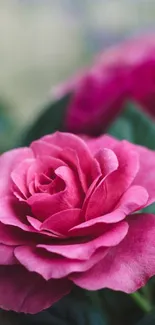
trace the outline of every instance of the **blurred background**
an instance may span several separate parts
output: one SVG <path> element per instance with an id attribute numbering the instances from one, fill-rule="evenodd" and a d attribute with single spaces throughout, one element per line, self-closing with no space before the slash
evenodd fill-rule
<path id="1" fill-rule="evenodd" d="M 47 99 L 52 86 L 67 78 L 78 69 L 88 64 L 95 53 L 100 51 L 106 47 L 136 34 L 141 34 L 155 28 L 155 1 L 149 0 L 77 0 L 0 0 L 0 146 L 7 148 L 14 137 L 34 119 Z"/>

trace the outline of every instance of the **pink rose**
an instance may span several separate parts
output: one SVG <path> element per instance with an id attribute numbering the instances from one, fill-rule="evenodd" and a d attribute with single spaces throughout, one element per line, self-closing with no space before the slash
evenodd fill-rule
<path id="1" fill-rule="evenodd" d="M 35 313 L 49 307 L 56 301 L 69 292 L 74 284 L 89 290 L 95 290 L 107 287 L 129 293 L 134 291 L 143 286 L 149 277 L 155 274 L 155 216 L 151 214 L 139 213 L 141 209 L 155 201 L 155 153 L 150 150 L 124 141 L 120 142 L 113 138 L 105 136 L 95 139 L 87 139 L 83 140 L 77 136 L 65 133 L 57 133 L 44 137 L 32 143 L 29 148 L 14 149 L 1 155 L 0 160 L 0 290 L 0 308 L 20 312 Z"/>
<path id="2" fill-rule="evenodd" d="M 93 134 L 98 134 L 105 129 L 120 111 L 125 100 L 133 100 L 140 104 L 145 110 L 155 117 L 155 35 L 149 35 L 146 37 L 132 40 L 109 49 L 96 58 L 93 66 L 72 79 L 53 90 L 56 97 L 60 97 L 67 92 L 73 92 L 72 98 L 68 108 L 67 116 L 65 124 L 67 130 L 78 133 L 81 132 Z"/>

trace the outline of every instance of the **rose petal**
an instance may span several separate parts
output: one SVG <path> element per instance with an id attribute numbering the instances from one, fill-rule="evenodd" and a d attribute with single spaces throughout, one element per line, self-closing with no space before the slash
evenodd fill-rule
<path id="1" fill-rule="evenodd" d="M 84 139 L 93 155 L 95 156 L 96 155 L 98 151 L 102 150 L 103 148 L 107 148 L 113 150 L 115 147 L 120 141 L 109 135 L 106 134 L 99 137 L 93 138 L 89 137 L 85 137 L 85 139 Z"/>
<path id="2" fill-rule="evenodd" d="M 105 287 L 110 288 L 114 290 L 120 290 L 129 293 L 133 292 L 144 286 L 148 279 L 155 274 L 155 216 L 150 214 L 137 214 L 129 218 L 129 230 L 127 235 L 123 241 L 117 246 L 111 249 L 105 258 L 97 264 L 88 272 L 80 274 L 75 274 L 70 277 L 73 282 L 78 285 L 88 290 L 97 290 Z"/>
<path id="3" fill-rule="evenodd" d="M 22 266 L 0 266 L 0 308 L 7 310 L 12 310 L 19 313 L 20 312 L 35 314 L 47 308 L 52 307 L 50 306 L 68 293 L 69 293 L 72 287 L 71 282 L 66 279 L 63 279 L 46 281 L 40 276 L 34 273 L 29 272 L 25 270 Z"/>
<path id="4" fill-rule="evenodd" d="M 40 231 L 40 230 L 42 223 L 40 221 L 33 217 L 29 216 L 26 217 L 31 226 L 38 231 Z"/>
<path id="5" fill-rule="evenodd" d="M 63 133 L 57 132 L 53 134 L 43 137 L 42 139 L 48 143 L 54 144 L 55 145 L 63 149 L 60 156 L 65 162 L 67 157 L 66 156 L 66 149 L 68 149 L 73 150 L 76 154 L 79 160 L 79 164 L 82 172 L 89 177 L 92 181 L 91 177 L 95 178 L 97 177 L 99 172 L 99 168 L 97 163 L 95 159 L 93 157 L 86 143 L 79 137 L 75 135 L 68 133 Z M 85 159 L 81 159 L 81 157 L 85 157 Z M 76 165 L 77 167 L 77 163 L 76 161 Z"/>
<path id="6" fill-rule="evenodd" d="M 65 166 L 62 166 L 55 170 L 55 174 L 65 180 L 66 185 L 65 189 L 57 193 L 51 195 L 47 193 L 37 193 L 31 196 L 27 201 L 28 203 L 31 207 L 33 213 L 40 221 L 44 221 L 47 218 L 54 214 L 67 209 L 74 208 L 81 206 L 82 198 L 79 186 L 78 181 L 76 178 L 76 173 L 74 176 L 74 174 L 70 168 Z"/>
<path id="7" fill-rule="evenodd" d="M 70 260 L 66 258 L 62 257 L 55 256 L 41 249 L 34 249 L 28 246 L 20 246 L 15 249 L 15 255 L 17 259 L 25 268 L 31 272 L 35 272 L 41 275 L 44 279 L 48 280 L 52 278 L 53 279 L 59 279 L 65 277 L 69 274 L 73 272 L 81 272 L 89 269 L 105 256 L 108 250 L 107 248 L 102 248 L 94 253 L 94 255 L 89 259 L 85 261 L 74 260 Z"/>
<path id="8" fill-rule="evenodd" d="M 138 210 L 138 209 L 142 209 L 146 204 L 148 200 L 148 195 L 147 191 L 143 188 L 139 186 L 132 186 L 125 192 L 113 211 L 112 212 L 96 218 L 92 219 L 89 220 L 78 225 L 71 229 L 70 228 L 69 234 L 72 236 L 84 236 L 92 234 L 94 235 L 104 229 L 105 225 L 111 223 L 115 223 L 120 221 L 124 219 L 127 215 L 132 213 Z"/>
<path id="9" fill-rule="evenodd" d="M 17 262 L 15 257 L 14 254 L 14 247 L 10 246 L 5 246 L 7 245 L 0 244 L 0 265 L 9 265 L 16 264 L 16 262 Z"/>
<path id="10" fill-rule="evenodd" d="M 65 190 L 67 198 L 67 201 L 70 202 L 71 206 L 76 207 L 82 206 L 81 205 L 83 199 L 83 195 L 81 195 L 81 190 L 79 180 L 75 172 L 72 171 L 71 168 L 65 166 L 61 166 L 55 170 L 55 174 L 61 178 L 65 183 L 66 184 L 66 188 Z"/>
<path id="11" fill-rule="evenodd" d="M 28 203 L 31 207 L 33 214 L 41 221 L 47 220 L 45 219 L 51 216 L 51 215 L 61 211 L 66 210 L 73 207 L 72 206 L 67 200 L 68 199 L 67 194 L 65 197 L 65 191 L 63 191 L 52 195 L 51 195 L 47 193 L 41 193 L 35 194 L 32 196 L 27 200 Z"/>
<path id="12" fill-rule="evenodd" d="M 58 245 L 52 245 L 40 244 L 36 246 L 44 249 L 49 252 L 58 254 L 59 255 L 72 259 L 86 260 L 90 258 L 91 258 L 92 254 L 94 254 L 97 249 L 107 247 L 114 246 L 118 244 L 126 235 L 128 230 L 128 224 L 125 222 L 120 222 L 120 223 L 110 226 L 105 233 L 98 237 L 94 239 L 87 242 L 81 242 L 77 244 L 75 243 L 71 244 L 69 243 L 64 245 L 63 243 Z"/>
<path id="13" fill-rule="evenodd" d="M 30 216 L 27 216 L 27 219 L 30 224 L 36 231 L 36 233 L 40 234 L 41 235 L 45 235 L 47 240 L 49 236 L 50 237 L 51 237 L 50 239 L 52 240 L 54 238 L 58 239 L 63 238 L 65 238 L 65 236 L 57 232 L 58 233 L 54 232 L 45 230 L 41 230 L 41 227 L 42 223 L 38 220 Z M 44 242 L 45 238 L 45 236 L 43 240 Z M 41 240 L 41 237 L 40 238 Z"/>
<path id="14" fill-rule="evenodd" d="M 153 151 L 143 147 L 134 145 L 126 142 L 126 144 L 130 149 L 130 147 L 137 151 L 137 152 L 139 155 L 140 164 L 140 168 L 138 174 L 137 174 L 135 179 L 134 182 L 135 185 L 140 185 L 144 187 L 147 191 L 149 195 L 149 199 L 147 205 L 148 205 L 154 202 L 155 200 L 155 183 L 154 179 L 155 173 L 155 151 Z"/>
<path id="15" fill-rule="evenodd" d="M 115 154 L 112 150 L 106 149 L 101 150 L 96 155 L 97 160 L 99 161 L 100 165 L 103 175 L 104 176 L 100 182 L 96 187 L 88 199 L 88 194 L 87 196 L 84 203 L 85 217 L 86 221 L 92 218 L 95 218 L 103 214 L 104 208 L 105 203 L 106 205 L 107 193 L 106 183 L 105 181 L 108 176 L 118 168 L 118 162 L 117 158 Z M 95 203 L 98 202 L 98 204 Z"/>
<path id="16" fill-rule="evenodd" d="M 114 217 L 113 214 L 113 213 L 105 215 L 104 218 L 104 222 L 109 222 L 107 223 L 116 222 L 122 220 L 122 218 L 124 219 L 124 217 L 132 213 L 145 207 L 148 201 L 149 196 L 147 192 L 143 187 L 134 185 L 130 187 L 123 195 L 115 208 L 116 209 L 115 211 L 119 210 L 120 212 L 120 216 L 118 213 L 118 218 L 116 218 L 116 214 Z"/>
<path id="17" fill-rule="evenodd" d="M 26 208 L 25 205 L 21 204 L 16 204 L 19 203 L 15 201 L 13 197 L 9 196 L 7 196 L 0 200 L 0 220 L 3 224 L 8 225 L 15 226 L 26 231 L 33 231 L 33 228 L 27 224 L 26 225 L 26 220 L 25 216 L 26 212 Z"/>
<path id="18" fill-rule="evenodd" d="M 65 148 L 67 149 L 63 149 L 63 159 L 67 162 L 69 166 L 75 170 L 77 170 L 77 175 L 78 173 L 80 184 L 81 182 L 82 191 L 86 194 L 89 186 L 88 184 L 87 173 L 82 170 L 81 168 L 80 161 L 77 155 L 76 151 L 73 150 L 69 148 Z M 91 177 L 91 175 L 89 175 L 89 180 Z"/>
<path id="19" fill-rule="evenodd" d="M 58 158 L 61 150 L 59 147 L 44 141 L 44 139 L 42 138 L 39 140 L 33 141 L 30 146 L 36 158 L 43 156 L 49 156 L 53 157 Z"/>
<path id="20" fill-rule="evenodd" d="M 65 210 L 57 213 L 53 215 L 47 219 L 42 223 L 41 230 L 47 230 L 51 231 L 65 235 L 67 235 L 69 229 L 82 222 L 81 215 L 80 217 L 81 211 L 80 209 L 68 209 L 70 210 Z"/>
<path id="21" fill-rule="evenodd" d="M 29 192 L 28 190 L 26 176 L 27 176 L 27 172 L 29 168 L 34 161 L 34 159 L 26 159 L 18 165 L 11 173 L 11 178 L 18 191 L 19 196 L 18 194 L 20 200 L 24 200 L 29 196 Z M 14 188 L 13 191 L 14 193 Z"/>
<path id="22" fill-rule="evenodd" d="M 118 160 L 116 154 L 110 149 L 104 148 L 102 149 L 101 149 L 96 153 L 95 157 L 99 163 L 103 176 L 107 176 L 108 175 L 112 172 L 117 169 L 119 164 L 118 165 Z"/>
<path id="23" fill-rule="evenodd" d="M 137 173 L 139 169 L 139 161 L 137 152 L 132 150 L 129 150 L 124 142 L 121 142 L 113 149 L 117 157 L 119 162 L 119 166 L 117 170 L 110 174 L 106 179 L 105 184 L 106 182 L 106 187 L 107 195 L 106 199 L 104 202 L 104 206 L 103 213 L 105 214 L 111 211 L 112 209 L 116 204 L 122 195 L 129 187 L 132 183 L 135 178 Z"/>
<path id="24" fill-rule="evenodd" d="M 11 190 L 11 180 L 10 175 L 13 169 L 22 161 L 28 158 L 33 158 L 33 152 L 28 148 L 19 148 L 21 149 L 17 149 L 11 150 L 5 153 L 0 156 L 0 197 L 3 196 L 10 194 Z"/>
<path id="25" fill-rule="evenodd" d="M 31 235 L 29 232 L 26 232 L 16 227 L 5 225 L 4 224 L 0 222 L 0 244 L 4 244 L 14 246 L 28 243 L 29 242 L 30 244 L 30 239 L 32 243 L 32 236 L 34 240 L 34 236 L 33 232 Z"/>

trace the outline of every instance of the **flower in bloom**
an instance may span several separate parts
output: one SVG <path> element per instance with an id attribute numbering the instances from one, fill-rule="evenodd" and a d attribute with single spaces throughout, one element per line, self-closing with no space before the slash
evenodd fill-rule
<path id="1" fill-rule="evenodd" d="M 34 142 L 28 147 L 15 149 L 7 152 L 0 156 L 0 308 L 28 313 L 35 313 L 47 308 L 71 290 L 74 284 L 89 290 L 97 290 L 106 287 L 130 293 L 144 285 L 148 278 L 155 274 L 155 215 L 140 212 L 143 208 L 155 201 L 155 153 L 147 148 L 134 145 L 126 141 L 121 142 L 111 137 L 105 135 L 95 139 L 83 138 L 67 133 L 56 133 L 44 137 Z"/>
<path id="2" fill-rule="evenodd" d="M 95 59 L 93 66 L 60 86 L 53 90 L 55 96 L 60 97 L 67 92 L 71 92 L 72 94 L 67 113 L 65 125 L 67 130 L 78 133 L 81 132 L 91 134 L 98 134 L 105 129 L 120 111 L 123 106 L 123 103 L 127 100 L 134 100 L 146 111 L 155 117 L 155 35 L 149 35 L 146 37 L 131 40 L 120 45 L 108 49 Z"/>

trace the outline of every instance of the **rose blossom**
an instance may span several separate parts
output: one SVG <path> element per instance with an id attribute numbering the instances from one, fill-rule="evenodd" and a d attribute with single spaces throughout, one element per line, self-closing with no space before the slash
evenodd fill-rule
<path id="1" fill-rule="evenodd" d="M 94 64 L 89 68 L 77 76 L 53 90 L 53 92 L 56 97 L 60 97 L 67 92 L 72 92 L 71 100 L 69 104 L 65 125 L 67 130 L 78 133 L 82 132 L 90 134 L 98 134 L 102 131 L 107 128 L 108 125 L 120 111 L 123 106 L 123 103 L 127 100 L 134 100 L 145 110 L 155 117 L 155 35 L 149 35 L 146 37 L 131 40 L 120 45 L 111 48 L 105 51 L 99 56 L 95 60 Z"/>
<path id="2" fill-rule="evenodd" d="M 47 308 L 71 290 L 74 284 L 89 290 L 96 290 L 106 287 L 130 293 L 144 285 L 148 278 L 155 274 L 155 216 L 151 214 L 139 213 L 141 209 L 155 201 L 155 152 L 125 141 L 120 142 L 112 137 L 104 136 L 94 139 L 84 139 L 68 133 L 57 133 L 44 137 L 32 143 L 29 148 L 22 148 L 11 150 L 0 156 L 0 289 L 0 308 L 20 312 L 35 313 Z"/>

